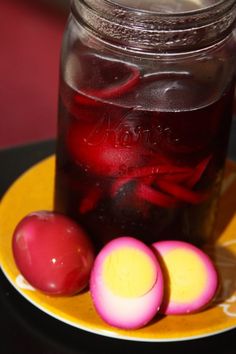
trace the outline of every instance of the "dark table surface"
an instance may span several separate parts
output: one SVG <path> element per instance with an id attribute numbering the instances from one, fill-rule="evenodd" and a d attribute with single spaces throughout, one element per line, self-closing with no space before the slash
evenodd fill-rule
<path id="1" fill-rule="evenodd" d="M 236 354 L 236 330 L 232 330 L 222 334 L 202 339 L 180 342 L 158 343 L 146 343 L 117 340 L 87 333 L 60 322 L 39 310 L 32 305 L 19 294 L 15 290 L 0 271 L 0 354 L 89 354 L 95 353 L 108 354 L 136 354 L 143 353 L 152 354 L 156 353 L 167 354 L 199 353 L 206 354 Z M 55 141 L 48 141 L 0 151 L 0 195 L 1 197 L 14 180 L 23 172 L 35 163 L 55 152 Z M 228 153 L 229 158 L 236 160 L 236 122 L 234 119 L 232 127 L 230 143 Z"/>

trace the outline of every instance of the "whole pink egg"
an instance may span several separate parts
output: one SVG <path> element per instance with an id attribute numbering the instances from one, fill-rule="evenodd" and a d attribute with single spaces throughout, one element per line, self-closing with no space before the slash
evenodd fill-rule
<path id="1" fill-rule="evenodd" d="M 79 225 L 66 216 L 47 211 L 39 211 L 29 214 L 20 221 L 15 230 L 13 236 L 13 252 L 16 264 L 21 273 L 30 284 L 37 289 L 45 293 L 53 295 L 72 295 L 82 290 L 87 286 L 94 259 L 94 253 L 92 244 L 83 230 Z"/>

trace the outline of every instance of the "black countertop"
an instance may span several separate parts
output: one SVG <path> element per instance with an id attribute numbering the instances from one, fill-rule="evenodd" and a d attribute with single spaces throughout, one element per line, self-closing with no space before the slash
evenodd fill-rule
<path id="1" fill-rule="evenodd" d="M 0 331 L 1 335 L 0 350 L 0 354 L 90 354 L 94 353 L 109 354 L 137 354 L 141 353 L 154 354 L 181 354 L 185 353 L 222 354 L 236 354 L 236 330 L 232 330 L 222 334 L 201 339 L 180 342 L 158 343 L 147 343 L 117 340 L 88 333 L 65 324 L 49 316 L 36 308 L 22 297 L 10 284 L 0 270 Z M 1 168 L 0 179 L 0 195 L 2 195 L 17 177 L 35 163 L 55 152 L 55 141 L 47 141 L 0 151 L 0 164 Z M 236 160 L 236 122 L 234 119 L 232 127 L 230 143 L 228 153 L 229 158 Z"/>

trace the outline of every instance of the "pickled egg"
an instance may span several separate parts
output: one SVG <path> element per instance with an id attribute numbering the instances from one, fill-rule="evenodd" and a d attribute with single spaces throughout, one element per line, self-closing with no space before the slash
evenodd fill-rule
<path id="1" fill-rule="evenodd" d="M 155 255 L 150 248 L 140 241 L 134 238 L 124 236 L 113 240 L 106 244 L 97 256 L 91 273 L 90 284 L 90 290 L 95 308 L 104 321 L 113 326 L 125 329 L 135 329 L 145 326 L 155 316 L 159 309 L 162 301 L 163 293 L 163 278 L 161 269 Z"/>
<path id="2" fill-rule="evenodd" d="M 90 274 L 94 259 L 94 252 L 93 247 L 88 237 L 79 225 L 69 218 L 63 215 L 48 211 L 38 211 L 26 215 L 17 225 L 14 232 L 12 245 L 14 258 L 17 266 L 20 272 L 29 283 L 35 288 L 49 295 L 72 295 L 79 292 L 88 285 Z"/>
<path id="3" fill-rule="evenodd" d="M 213 263 L 209 256 L 200 249 L 189 243 L 180 241 L 160 241 L 153 244 L 153 248 L 161 264 L 164 278 L 165 288 L 165 292 L 160 312 L 167 315 L 180 314 L 186 314 L 199 311 L 206 307 L 211 302 L 215 295 L 218 287 L 218 277 L 217 272 Z"/>

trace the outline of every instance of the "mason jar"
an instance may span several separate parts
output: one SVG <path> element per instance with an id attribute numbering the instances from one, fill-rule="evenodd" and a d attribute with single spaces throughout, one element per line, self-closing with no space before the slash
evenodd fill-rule
<path id="1" fill-rule="evenodd" d="M 58 139 L 56 159 L 55 209 L 70 216 L 80 223 L 98 247 L 119 236 L 130 236 L 138 238 L 147 243 L 163 239 L 180 239 L 200 245 L 213 237 L 220 189 L 224 169 L 231 122 L 235 80 L 236 58 L 235 36 L 236 0 L 219 1 L 215 0 L 73 0 L 71 7 L 71 12 L 64 37 L 61 58 L 58 130 Z"/>

